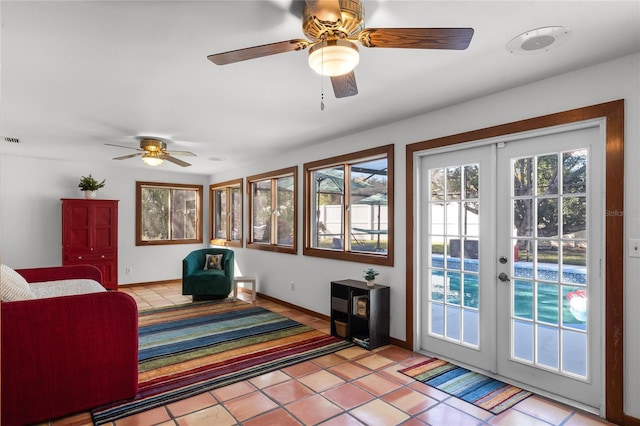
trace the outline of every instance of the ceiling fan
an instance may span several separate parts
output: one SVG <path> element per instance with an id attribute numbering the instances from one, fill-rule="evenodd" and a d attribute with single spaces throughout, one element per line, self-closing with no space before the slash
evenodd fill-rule
<path id="1" fill-rule="evenodd" d="M 115 160 L 122 160 L 139 156 L 141 156 L 144 163 L 150 166 L 157 166 L 161 164 L 166 160 L 182 167 L 189 167 L 191 164 L 174 157 L 172 155 L 189 156 L 197 156 L 190 151 L 170 151 L 166 150 L 166 142 L 158 138 L 146 137 L 140 137 L 140 148 L 134 148 L 126 146 L 107 143 L 105 145 L 113 146 L 136 150 L 141 152 L 113 158 Z"/>
<path id="2" fill-rule="evenodd" d="M 303 50 L 309 47 L 309 66 L 321 75 L 330 76 L 335 96 L 339 98 L 356 95 L 358 91 L 353 70 L 359 61 L 358 49 L 355 42 L 359 42 L 363 47 L 392 48 L 438 49 L 465 50 L 468 46 L 475 31 L 471 28 L 364 28 L 364 9 L 360 0 L 305 0 L 306 4 L 302 16 L 302 31 L 308 39 L 294 39 L 209 55 L 208 59 L 218 65 L 223 65 L 291 51 Z"/>

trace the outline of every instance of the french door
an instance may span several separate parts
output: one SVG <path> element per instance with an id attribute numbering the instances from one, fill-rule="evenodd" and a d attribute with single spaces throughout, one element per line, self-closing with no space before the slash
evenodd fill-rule
<path id="1" fill-rule="evenodd" d="M 600 241 L 604 241 L 603 146 L 602 130 L 597 122 L 588 122 L 491 141 L 480 141 L 470 148 L 433 151 L 422 157 L 420 165 L 420 210 L 419 349 L 499 376 L 512 382 L 600 410 L 603 400 L 603 264 L 604 253 Z"/>

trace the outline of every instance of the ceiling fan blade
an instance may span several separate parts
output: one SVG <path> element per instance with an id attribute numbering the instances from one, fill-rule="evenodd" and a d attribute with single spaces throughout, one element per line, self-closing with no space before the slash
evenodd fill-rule
<path id="1" fill-rule="evenodd" d="M 197 155 L 191 152 L 187 151 L 166 150 L 165 150 L 164 152 L 169 155 L 189 156 L 197 156 Z"/>
<path id="2" fill-rule="evenodd" d="M 191 164 L 176 158 L 169 155 L 166 155 L 162 158 L 164 159 L 178 165 L 182 167 L 186 167 L 191 166 Z"/>
<path id="3" fill-rule="evenodd" d="M 104 145 L 113 146 L 123 148 L 132 149 L 140 151 L 140 149 L 138 148 L 128 146 L 113 144 L 109 143 L 105 143 Z"/>
<path id="4" fill-rule="evenodd" d="M 358 38 L 361 44 L 366 47 L 397 48 L 438 49 L 463 50 L 467 48 L 474 33 L 473 28 L 391 28 L 381 29 L 371 28 L 362 30 L 358 36 Z"/>
<path id="5" fill-rule="evenodd" d="M 358 94 L 358 91 L 354 71 L 352 71 L 344 75 L 331 77 L 331 81 L 333 86 L 334 93 L 336 98 L 340 98 L 352 96 Z"/>
<path id="6" fill-rule="evenodd" d="M 134 153 L 136 154 L 132 154 L 118 157 L 113 158 L 113 160 L 122 160 L 126 159 L 131 158 L 142 155 L 142 153 Z"/>
<path id="7" fill-rule="evenodd" d="M 342 18 L 339 0 L 306 0 L 306 3 L 311 15 L 316 17 L 318 20 L 328 22 L 336 22 Z"/>
<path id="8" fill-rule="evenodd" d="M 214 63 L 218 65 L 224 65 L 241 61 L 263 57 L 286 52 L 305 49 L 309 44 L 308 40 L 300 39 L 294 39 L 292 40 L 279 42 L 246 48 L 210 55 L 207 58 Z"/>

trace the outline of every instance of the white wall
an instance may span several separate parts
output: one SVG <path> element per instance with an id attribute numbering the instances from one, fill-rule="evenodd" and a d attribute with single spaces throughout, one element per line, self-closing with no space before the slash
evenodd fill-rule
<path id="1" fill-rule="evenodd" d="M 201 175 L 192 175 L 156 169 L 133 170 L 117 166 L 109 167 L 96 165 L 13 156 L 2 156 L 0 168 L 0 256 L 3 263 L 15 268 L 61 265 L 61 198 L 84 198 L 83 194 L 77 186 L 81 176 L 91 174 L 98 180 L 106 179 L 106 186 L 98 191 L 97 198 L 119 200 L 118 261 L 119 284 L 176 279 L 181 277 L 181 260 L 191 250 L 208 246 L 208 178 Z M 204 208 L 204 244 L 139 247 L 135 246 L 135 181 L 144 181 L 199 184 L 204 186 L 205 201 Z M 132 274 L 124 274 L 127 266 L 133 269 Z"/>
<path id="2" fill-rule="evenodd" d="M 214 175 L 210 179 L 176 173 L 166 174 L 151 170 L 137 171 L 17 157 L 2 157 L 0 188 L 0 252 L 3 262 L 15 267 L 57 265 L 61 264 L 60 245 L 60 198 L 81 196 L 76 189 L 78 178 L 91 172 L 95 177 L 107 178 L 107 186 L 99 192 L 99 197 L 120 199 L 119 276 L 121 284 L 179 278 L 181 258 L 196 246 L 134 247 L 135 180 L 164 181 L 207 184 L 219 182 L 296 165 L 315 160 L 391 143 L 395 143 L 395 226 L 396 238 L 394 267 L 376 267 L 381 273 L 378 281 L 391 286 L 391 336 L 398 339 L 405 340 L 405 280 L 404 217 L 406 204 L 404 155 L 406 144 L 618 99 L 626 99 L 625 142 L 625 238 L 640 238 L 640 193 L 637 189 L 640 178 L 640 78 L 640 55 L 636 54 L 609 62 L 492 95 L 382 127 L 326 142 L 294 152 L 283 153 L 244 168 Z M 323 314 L 329 314 L 329 282 L 336 279 L 359 278 L 369 265 L 301 256 L 283 254 L 235 248 L 238 273 L 258 275 L 260 292 Z M 640 259 L 625 257 L 625 412 L 640 419 L 640 365 L 636 362 L 640 347 L 640 282 Z M 124 275 L 125 267 L 134 267 L 133 275 Z M 302 200 L 302 178 L 300 176 L 298 200 Z M 300 203 L 298 223 L 302 225 L 302 208 Z M 324 119 L 320 111 L 314 120 Z M 298 243 L 301 248 L 302 238 L 300 229 Z M 296 282 L 293 291 L 290 285 L 291 281 Z M 208 235 L 208 222 L 204 233 Z"/>
<path id="3" fill-rule="evenodd" d="M 345 137 L 265 160 L 240 170 L 213 175 L 211 183 L 219 182 L 299 164 L 301 176 L 303 163 L 391 143 L 395 143 L 395 267 L 376 267 L 381 273 L 377 281 L 391 285 L 391 336 L 405 340 L 405 260 L 404 237 L 406 230 L 404 219 L 406 201 L 405 192 L 405 146 L 411 143 L 615 100 L 625 99 L 625 186 L 625 238 L 640 238 L 640 194 L 635 183 L 640 181 L 640 131 L 638 120 L 640 113 L 640 55 L 637 54 L 502 92 L 396 123 Z M 360 278 L 366 264 L 273 253 L 247 249 L 236 249 L 236 261 L 242 273 L 260 275 L 259 291 L 300 306 L 329 315 L 329 281 L 337 279 Z M 640 291 L 638 279 L 640 275 L 640 259 L 625 257 L 625 412 L 640 419 L 640 367 L 637 362 L 637 355 L 640 351 Z M 299 184 L 299 197 L 302 201 L 301 177 Z M 302 224 L 302 208 L 299 208 L 299 223 Z M 295 281 L 295 290 L 291 290 L 290 281 Z M 301 248 L 302 238 L 300 229 L 298 242 Z M 322 114 L 318 113 L 314 119 L 322 119 Z"/>

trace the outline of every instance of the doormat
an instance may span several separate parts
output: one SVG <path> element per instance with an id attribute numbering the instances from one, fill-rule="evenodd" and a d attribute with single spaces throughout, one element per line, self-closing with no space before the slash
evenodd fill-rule
<path id="1" fill-rule="evenodd" d="M 421 363 L 401 370 L 400 372 L 421 382 L 497 415 L 530 396 L 532 393 L 517 387 L 455 365 L 436 358 L 431 358 Z"/>

